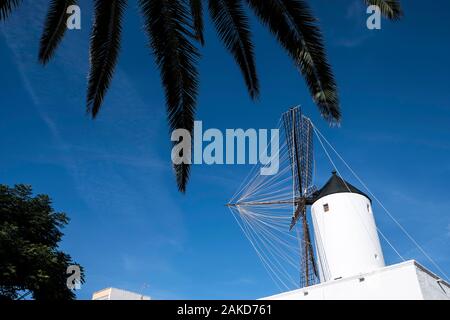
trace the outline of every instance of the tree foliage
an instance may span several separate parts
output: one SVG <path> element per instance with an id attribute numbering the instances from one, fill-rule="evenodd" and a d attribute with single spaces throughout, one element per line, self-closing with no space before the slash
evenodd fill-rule
<path id="1" fill-rule="evenodd" d="M 70 300 L 75 298 L 74 292 L 67 287 L 67 268 L 71 265 L 75 265 L 70 256 L 59 249 L 58 245 L 62 238 L 63 234 L 61 230 L 69 221 L 67 214 L 60 212 L 55 212 L 52 206 L 51 199 L 46 195 L 39 195 L 33 196 L 31 187 L 26 185 L 18 185 L 13 188 L 0 184 L 0 299 L 17 299 L 28 293 L 36 300 Z M 84 282 L 84 274 L 81 266 L 81 282 Z"/>

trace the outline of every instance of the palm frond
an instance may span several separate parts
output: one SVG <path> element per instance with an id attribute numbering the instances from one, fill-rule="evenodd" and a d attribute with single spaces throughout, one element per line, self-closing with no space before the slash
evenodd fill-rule
<path id="1" fill-rule="evenodd" d="M 17 7 L 18 7 L 22 0 L 1 0 L 0 3 L 0 21 L 2 20 L 6 20 L 6 19 L 13 10 Z"/>
<path id="2" fill-rule="evenodd" d="M 126 0 L 96 0 L 95 3 L 94 23 L 90 43 L 90 68 L 88 84 L 87 101 L 87 109 L 95 118 L 103 102 L 104 96 L 110 84 L 114 71 L 120 49 L 121 31 L 122 18 L 126 5 Z"/>
<path id="3" fill-rule="evenodd" d="M 156 58 L 157 65 L 160 70 L 166 98 L 169 125 L 171 130 L 183 129 L 193 133 L 196 102 L 198 91 L 198 78 L 197 65 L 200 54 L 197 49 L 190 41 L 191 36 L 189 11 L 182 0 L 140 0 L 141 6 L 145 21 L 145 29 L 150 39 L 150 45 Z M 174 165 L 178 187 L 181 192 L 185 192 L 187 183 L 189 178 L 190 168 L 188 164 Z"/>
<path id="4" fill-rule="evenodd" d="M 45 65 L 53 56 L 55 52 L 67 29 L 66 20 L 67 22 L 67 8 L 72 5 L 75 5 L 77 1 L 75 0 L 52 0 L 50 4 L 46 19 L 44 26 L 44 30 L 40 40 L 39 57 L 40 62 Z"/>
<path id="5" fill-rule="evenodd" d="M 193 28 L 195 32 L 195 35 L 197 39 L 201 44 L 203 46 L 205 42 L 204 39 L 203 31 L 204 27 L 203 18 L 203 7 L 202 0 L 190 0 L 191 13 L 193 22 Z"/>
<path id="6" fill-rule="evenodd" d="M 251 38 L 251 34 L 248 19 L 242 4 L 241 0 L 209 0 L 209 10 L 213 21 L 216 27 L 217 31 L 225 46 L 231 53 L 239 66 L 244 77 L 247 88 L 252 99 L 256 99 L 259 95 L 259 81 L 257 75 L 254 54 L 253 44 Z"/>
<path id="7" fill-rule="evenodd" d="M 403 14 L 400 1 L 398 0 L 364 0 L 367 6 L 374 5 L 378 6 L 380 9 L 382 14 L 387 18 L 391 20 L 399 20 L 402 16 Z"/>
<path id="8" fill-rule="evenodd" d="M 301 0 L 246 0 L 262 23 L 267 26 L 294 61 L 296 65 L 300 70 L 304 77 L 314 101 L 318 107 L 323 117 L 331 123 L 339 123 L 341 117 L 337 87 L 331 68 L 328 62 L 323 42 L 322 36 L 316 21 L 305 1 Z"/>

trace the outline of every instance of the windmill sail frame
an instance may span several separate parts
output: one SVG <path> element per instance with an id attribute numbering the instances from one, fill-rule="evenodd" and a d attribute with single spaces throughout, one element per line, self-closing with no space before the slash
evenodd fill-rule
<path id="1" fill-rule="evenodd" d="M 278 273 L 284 273 L 284 265 L 279 260 L 285 259 L 284 263 L 297 265 L 297 277 L 300 276 L 300 281 L 296 281 L 302 288 L 318 283 L 318 275 L 309 227 L 306 207 L 312 204 L 316 189 L 313 184 L 314 163 L 313 154 L 313 140 L 314 128 L 309 118 L 302 114 L 300 107 L 295 107 L 282 114 L 280 121 L 280 127 L 283 148 L 280 152 L 280 157 L 284 166 L 280 171 L 281 178 L 274 177 L 264 178 L 257 175 L 253 177 L 254 181 L 249 181 L 236 202 L 231 201 L 228 205 L 235 216 L 240 218 L 243 223 L 241 227 L 250 242 L 257 252 L 264 265 L 269 267 L 270 271 L 275 274 L 275 278 L 279 277 Z M 285 194 L 281 191 L 287 189 L 291 190 Z M 276 260 L 271 266 L 271 258 Z M 290 244 L 295 240 L 295 247 Z M 289 275 L 285 278 L 293 279 Z M 259 241 L 263 243 L 258 246 Z"/>
<path id="2" fill-rule="evenodd" d="M 314 161 L 313 160 L 313 128 L 310 119 L 304 116 L 301 112 L 300 107 L 295 107 L 286 112 L 282 115 L 282 119 L 285 131 L 285 135 L 289 151 L 295 187 L 294 188 L 297 192 L 296 196 L 299 197 L 310 195 L 312 186 Z"/>

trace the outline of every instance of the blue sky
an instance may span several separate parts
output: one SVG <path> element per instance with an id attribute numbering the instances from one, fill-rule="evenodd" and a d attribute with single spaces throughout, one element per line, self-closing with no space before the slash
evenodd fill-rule
<path id="1" fill-rule="evenodd" d="M 250 166 L 194 166 L 187 195 L 178 194 L 170 165 L 170 145 L 165 115 L 164 99 L 158 74 L 141 26 L 142 21 L 134 1 L 130 1 L 125 20 L 121 55 L 116 74 L 98 119 L 92 122 L 85 112 L 85 91 L 88 66 L 88 45 L 91 22 L 91 1 L 81 1 L 82 31 L 69 31 L 54 60 L 45 69 L 37 64 L 37 47 L 47 1 L 25 1 L 24 5 L 4 24 L 0 25 L 0 90 L 2 105 L 0 109 L 0 182 L 8 184 L 25 183 L 33 185 L 35 192 L 51 194 L 56 209 L 67 212 L 71 219 L 61 246 L 86 268 L 87 282 L 79 292 L 79 298 L 90 298 L 93 291 L 112 286 L 142 292 L 158 299 L 196 298 L 256 298 L 276 293 L 278 289 L 266 273 L 253 250 L 224 205 L 237 189 Z M 448 186 L 450 179 L 450 61 L 449 27 L 450 5 L 446 0 L 428 2 L 425 7 L 421 1 L 403 1 L 405 16 L 401 22 L 393 23 L 383 20 L 381 30 L 369 31 L 365 25 L 366 16 L 362 1 L 345 0 L 335 1 L 310 1 L 323 29 L 329 56 L 339 85 L 343 111 L 343 122 L 341 128 L 330 128 L 321 120 L 301 78 L 286 55 L 266 30 L 252 18 L 252 24 L 262 94 L 258 103 L 250 102 L 238 69 L 207 21 L 206 44 L 200 65 L 201 85 L 197 117 L 208 128 L 275 128 L 281 113 L 291 106 L 299 104 L 383 203 L 443 269 L 450 275 L 450 226 Z M 378 226 L 405 258 L 417 260 L 432 270 L 437 271 L 376 204 L 374 210 Z M 327 179 L 331 168 L 319 149 L 316 155 L 318 165 L 317 184 L 321 186 Z M 383 242 L 385 258 L 388 263 L 400 262 L 398 256 Z M 359 187 L 355 180 L 344 171 L 345 177 Z"/>

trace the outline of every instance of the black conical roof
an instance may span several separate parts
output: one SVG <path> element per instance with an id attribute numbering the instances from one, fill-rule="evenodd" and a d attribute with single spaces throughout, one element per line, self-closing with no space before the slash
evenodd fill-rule
<path id="1" fill-rule="evenodd" d="M 334 170 L 331 177 L 325 185 L 318 191 L 314 195 L 314 202 L 321 198 L 331 194 L 342 193 L 356 193 L 362 195 L 371 200 L 369 196 L 358 189 L 346 181 L 339 177 Z"/>

